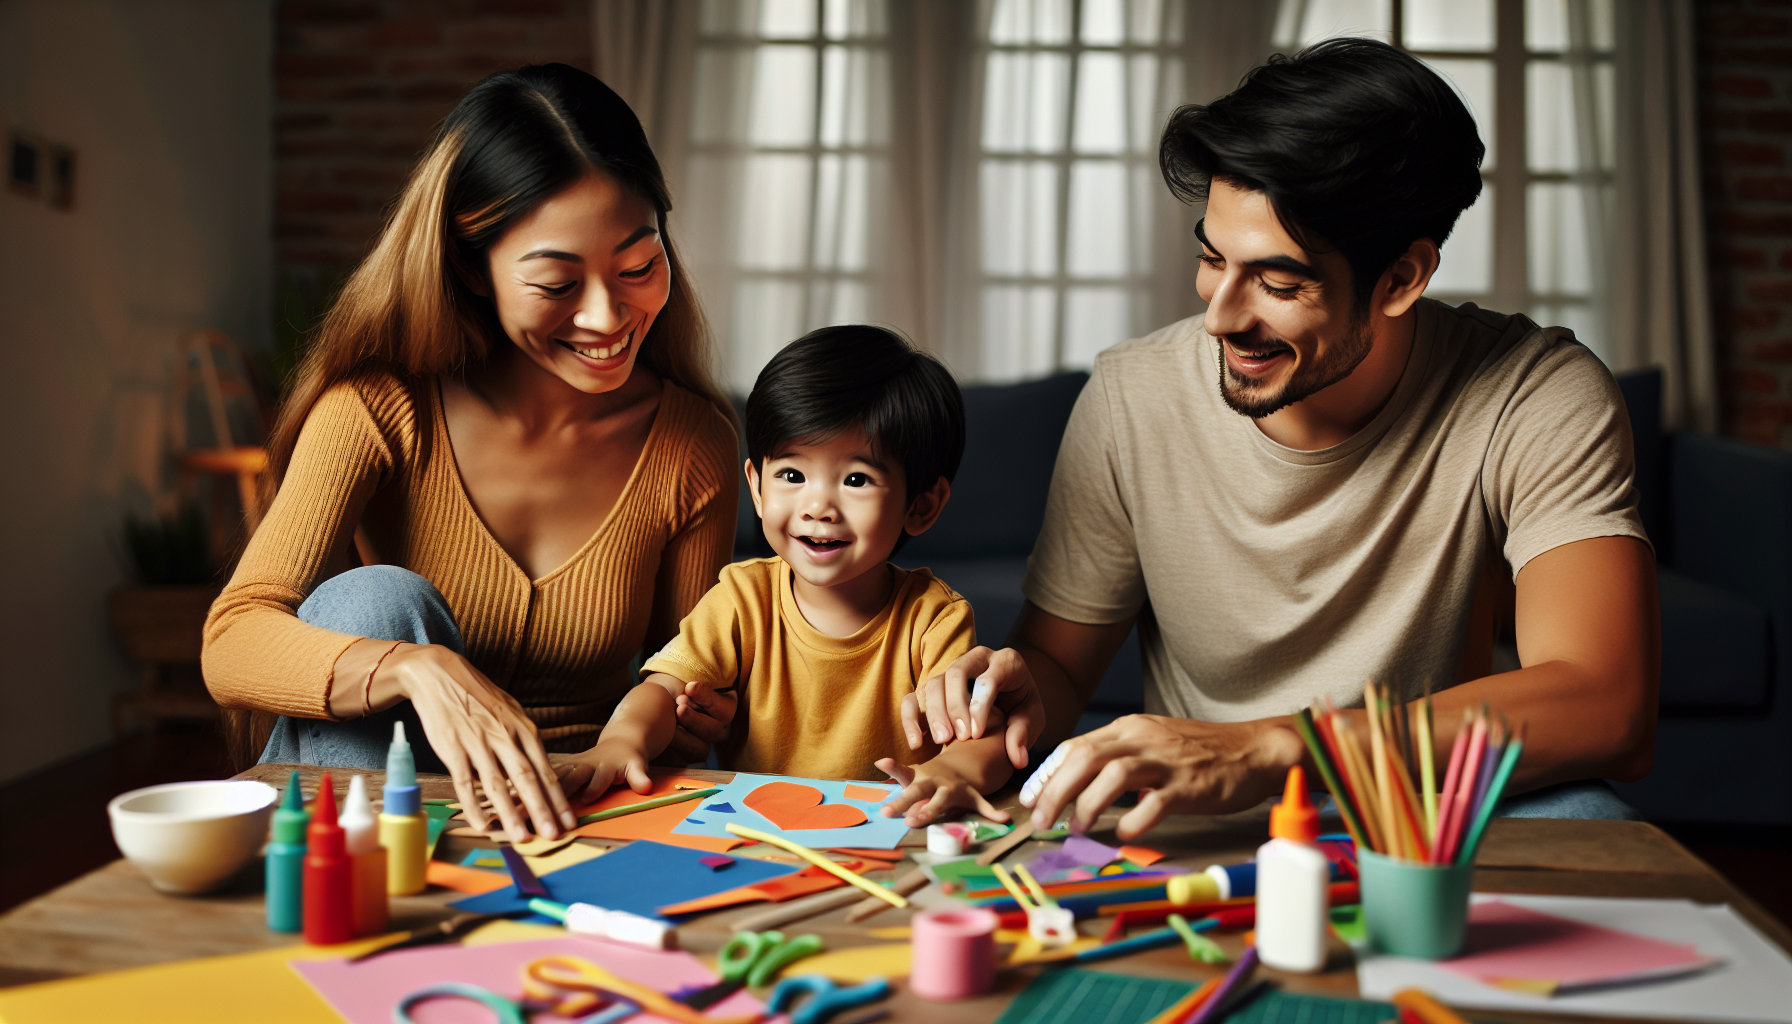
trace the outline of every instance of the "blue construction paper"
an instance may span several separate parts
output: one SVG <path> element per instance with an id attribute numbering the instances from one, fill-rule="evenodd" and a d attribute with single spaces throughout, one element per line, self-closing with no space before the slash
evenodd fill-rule
<path id="1" fill-rule="evenodd" d="M 727 803 L 719 803 L 706 806 L 703 810 L 730 814 L 735 813 L 735 808 Z"/>
<path id="2" fill-rule="evenodd" d="M 639 840 L 601 856 L 540 876 L 555 901 L 563 903 L 581 902 L 665 921 L 671 920 L 656 913 L 658 907 L 713 895 L 733 888 L 795 873 L 795 866 L 737 857 L 737 863 L 725 872 L 711 870 L 699 860 L 710 853 Z M 513 884 L 485 894 L 463 898 L 452 903 L 455 908 L 474 913 L 491 913 L 527 909 L 527 898 L 519 894 Z"/>
<path id="3" fill-rule="evenodd" d="M 901 817 L 883 817 L 878 810 L 882 803 L 900 791 L 900 786 L 772 775 L 737 773 L 733 781 L 725 785 L 715 799 L 726 802 L 734 809 L 731 822 L 708 822 L 688 818 L 671 830 L 677 834 L 730 837 L 725 825 L 731 823 L 776 835 L 812 848 L 851 847 L 870 849 L 895 849 L 907 835 L 908 829 Z M 866 812 L 868 821 L 864 824 L 846 828 L 798 830 L 782 830 L 745 803 L 746 797 L 760 786 L 777 780 L 812 786 L 823 794 L 825 803 L 843 803 L 855 806 Z M 843 793 L 848 785 L 879 789 L 887 795 L 875 802 L 851 800 Z"/>

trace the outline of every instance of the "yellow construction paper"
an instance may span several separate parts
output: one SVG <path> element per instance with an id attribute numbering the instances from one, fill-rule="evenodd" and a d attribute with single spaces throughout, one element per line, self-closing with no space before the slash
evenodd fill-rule
<path id="1" fill-rule="evenodd" d="M 525 856 L 525 862 L 536 875 L 540 876 L 602 855 L 608 851 L 604 848 L 581 844 L 564 847 L 553 854 L 542 856 Z"/>
<path id="2" fill-rule="evenodd" d="M 796 962 L 788 972 L 794 974 L 820 974 L 841 983 L 858 984 L 875 977 L 895 978 L 908 976 L 911 968 L 911 947 L 907 942 L 854 947 L 825 952 Z"/>

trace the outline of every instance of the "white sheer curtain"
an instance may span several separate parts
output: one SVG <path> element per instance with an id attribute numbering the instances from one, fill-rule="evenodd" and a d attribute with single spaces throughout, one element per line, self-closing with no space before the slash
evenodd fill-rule
<path id="1" fill-rule="evenodd" d="M 967 380 L 1012 380 L 1088 364 L 1098 350 L 1194 311 L 1192 214 L 1169 197 L 1156 172 L 1157 133 L 1175 105 L 1220 95 L 1268 54 L 1273 0 L 673 0 L 594 0 L 598 72 L 637 106 L 673 181 L 677 203 L 673 224 L 722 344 L 727 382 L 744 391 L 770 354 L 807 330 L 832 322 L 869 321 L 891 324 L 940 354 Z"/>

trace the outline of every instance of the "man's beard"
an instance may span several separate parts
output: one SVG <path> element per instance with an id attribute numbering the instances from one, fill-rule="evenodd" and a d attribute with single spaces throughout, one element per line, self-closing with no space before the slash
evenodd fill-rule
<path id="1" fill-rule="evenodd" d="M 1322 358 L 1310 366 L 1300 367 L 1280 389 L 1272 392 L 1256 381 L 1234 378 L 1226 361 L 1223 338 L 1219 347 L 1219 388 L 1222 399 L 1234 412 L 1254 419 L 1263 418 L 1300 401 L 1348 377 L 1370 352 L 1372 340 L 1367 317 L 1353 314 L 1336 346 L 1330 348 Z"/>

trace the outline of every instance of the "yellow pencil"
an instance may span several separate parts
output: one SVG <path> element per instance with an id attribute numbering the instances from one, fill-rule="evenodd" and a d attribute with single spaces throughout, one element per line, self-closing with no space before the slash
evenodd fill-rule
<path id="1" fill-rule="evenodd" d="M 1428 838 L 1436 833 L 1438 807 L 1432 732 L 1432 705 L 1429 680 L 1427 681 L 1417 727 L 1422 794 L 1425 822 L 1425 834 Z"/>
<path id="2" fill-rule="evenodd" d="M 910 905 L 907 899 L 878 884 L 869 881 L 818 853 L 797 843 L 754 829 L 729 823 L 725 829 L 736 835 L 782 848 L 804 859 L 868 893 L 881 899 L 900 909 Z"/>
<path id="3" fill-rule="evenodd" d="M 1030 900 L 1026 892 L 1022 890 L 1003 865 L 998 863 L 992 866 L 995 874 L 998 879 L 1009 892 L 1023 911 L 1031 911 L 1037 908 Z"/>
<path id="4" fill-rule="evenodd" d="M 1401 858 L 1406 858 L 1406 844 L 1401 830 L 1396 823 L 1393 802 L 1393 787 L 1388 760 L 1387 744 L 1382 732 L 1377 689 L 1372 681 L 1365 687 L 1365 703 L 1369 722 L 1371 763 L 1382 817 L 1383 829 L 1388 838 L 1388 855 Z"/>
<path id="5" fill-rule="evenodd" d="M 1389 850 L 1389 839 L 1382 831 L 1380 806 L 1373 789 L 1373 779 L 1354 731 L 1347 719 L 1333 711 L 1333 733 L 1337 738 L 1343 758 L 1352 777 L 1352 783 L 1361 803 L 1362 819 L 1367 830 L 1371 833 L 1369 837 L 1373 849 L 1386 854 Z"/>
<path id="6" fill-rule="evenodd" d="M 1034 877 L 1026 865 L 1022 864 L 1016 866 L 1015 873 L 1033 896 L 1039 906 L 1056 906 L 1056 902 L 1044 891 L 1040 884 Z"/>

